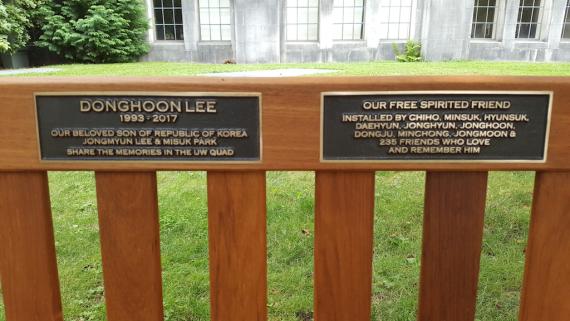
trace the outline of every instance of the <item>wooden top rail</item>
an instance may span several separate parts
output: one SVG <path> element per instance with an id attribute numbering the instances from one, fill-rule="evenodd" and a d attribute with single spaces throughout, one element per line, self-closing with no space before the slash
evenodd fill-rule
<path id="1" fill-rule="evenodd" d="M 556 77 L 483 77 L 464 76 L 460 77 L 336 77 L 268 79 L 264 78 L 200 78 L 196 77 L 180 78 L 103 78 L 80 77 L 70 78 L 12 78 L 0 79 L 0 171 L 41 170 L 103 170 L 107 171 L 146 170 L 402 170 L 444 170 L 448 171 L 517 170 L 561 171 L 570 169 L 570 78 Z M 547 159 L 545 163 L 497 163 L 477 162 L 461 163 L 435 162 L 429 163 L 405 162 L 345 163 L 324 163 L 320 161 L 320 115 L 321 93 L 332 91 L 540 91 L 553 91 L 553 99 Z M 184 162 L 99 162 L 40 162 L 34 106 L 34 93 L 43 92 L 104 92 L 102 91 L 147 93 L 152 92 L 180 93 L 189 92 L 237 92 L 260 93 L 262 101 L 262 162 L 247 164 Z"/>

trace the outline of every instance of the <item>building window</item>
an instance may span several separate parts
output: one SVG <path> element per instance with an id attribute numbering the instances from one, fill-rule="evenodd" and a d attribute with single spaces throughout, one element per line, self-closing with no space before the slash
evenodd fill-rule
<path id="1" fill-rule="evenodd" d="M 381 31 L 381 39 L 392 40 L 407 40 L 411 38 L 412 17 L 413 11 L 413 4 L 412 0 L 382 0 L 380 6 L 381 21 L 380 25 Z"/>
<path id="2" fill-rule="evenodd" d="M 529 39 L 538 39 L 540 36 L 540 31 L 542 23 L 542 11 L 544 4 L 542 0 L 520 0 L 516 33 L 516 38 Z"/>
<path id="3" fill-rule="evenodd" d="M 334 22 L 333 36 L 335 40 L 359 40 L 363 39 L 364 23 L 364 0 L 334 0 L 333 11 L 333 24 Z"/>
<path id="4" fill-rule="evenodd" d="M 182 9 L 181 0 L 154 0 L 154 12 L 156 35 L 156 40 L 183 40 L 184 38 L 183 30 Z"/>
<path id="5" fill-rule="evenodd" d="M 563 27 L 562 38 L 565 39 L 570 39 L 570 0 L 568 0 L 567 4 L 566 5 L 565 15 Z"/>
<path id="6" fill-rule="evenodd" d="M 286 39 L 289 41 L 318 41 L 319 6 L 319 0 L 287 0 L 286 19 Z"/>
<path id="7" fill-rule="evenodd" d="M 471 34 L 471 38 L 482 39 L 493 39 L 495 30 L 497 2 L 496 0 L 475 0 L 474 5 L 472 28 Z"/>
<path id="8" fill-rule="evenodd" d="M 230 5 L 229 0 L 199 0 L 200 38 L 203 41 L 231 41 L 231 28 Z"/>

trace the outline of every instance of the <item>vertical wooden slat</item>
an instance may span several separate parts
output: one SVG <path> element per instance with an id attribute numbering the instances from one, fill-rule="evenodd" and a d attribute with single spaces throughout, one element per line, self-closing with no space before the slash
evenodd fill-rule
<path id="1" fill-rule="evenodd" d="M 423 235 L 423 249 L 421 265 L 421 276 L 418 321 L 473 321 L 475 316 L 476 299 L 484 219 L 487 181 L 487 173 L 472 173 L 428 172 L 426 182 Z"/>
<path id="2" fill-rule="evenodd" d="M 46 172 L 30 172 L 26 173 L 0 173 L 0 269 L 7 321 L 62 321 L 62 312 L 51 214 L 49 196 L 47 176 Z"/>
<path id="3" fill-rule="evenodd" d="M 163 320 L 162 289 L 157 194 L 156 185 L 156 176 L 155 172 L 141 173 L 118 173 L 96 172 L 96 181 L 103 269 L 107 315 L 109 321 L 159 321 Z"/>
<path id="4" fill-rule="evenodd" d="M 262 321 L 267 320 L 267 285 L 266 220 L 266 203 L 265 172 L 208 172 L 209 243 L 211 302 L 211 321 Z"/>
<path id="5" fill-rule="evenodd" d="M 570 321 L 570 172 L 549 173 L 543 172 L 536 175 L 534 198 L 528 245 L 526 255 L 526 265 L 523 290 L 521 300 L 520 321 Z"/>
<path id="6" fill-rule="evenodd" d="M 369 321 L 371 313 L 371 299 L 374 193 L 374 172 L 316 172 L 315 243 L 315 321 Z"/>

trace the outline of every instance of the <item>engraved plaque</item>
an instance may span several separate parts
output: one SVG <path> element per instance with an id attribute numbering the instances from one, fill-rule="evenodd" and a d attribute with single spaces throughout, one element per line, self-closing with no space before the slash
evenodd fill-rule
<path id="1" fill-rule="evenodd" d="M 321 161 L 328 162 L 415 161 L 420 162 L 442 161 L 451 162 L 546 162 L 546 157 L 552 92 L 368 92 L 323 93 L 321 111 Z"/>
<path id="2" fill-rule="evenodd" d="M 163 93 L 159 94 L 133 93 L 37 93 L 35 97 L 41 161 L 171 161 L 220 162 L 261 162 L 260 94 L 230 93 Z"/>

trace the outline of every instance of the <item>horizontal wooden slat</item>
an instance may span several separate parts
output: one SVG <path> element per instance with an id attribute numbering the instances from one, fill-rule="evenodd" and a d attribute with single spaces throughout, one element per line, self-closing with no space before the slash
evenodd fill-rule
<path id="1" fill-rule="evenodd" d="M 205 77 L 171 78 L 72 78 L 12 78 L 0 79 L 0 156 L 0 170 L 39 169 L 64 170 L 68 169 L 105 170 L 177 170 L 181 169 L 252 170 L 331 170 L 335 169 L 418 170 L 465 170 L 469 171 L 499 169 L 530 170 L 553 170 L 570 169 L 570 106 L 570 77 L 551 78 L 543 77 L 470 77 L 349 77 L 293 78 L 270 79 L 266 78 L 248 79 L 217 79 Z M 319 158 L 320 138 L 320 94 L 324 91 L 401 91 L 405 90 L 422 91 L 437 90 L 554 91 L 554 99 L 548 160 L 545 164 L 493 163 L 439 163 L 423 164 L 402 162 L 366 164 L 345 163 L 341 164 L 321 163 Z M 263 113 L 263 162 L 259 164 L 242 165 L 232 164 L 166 163 L 127 162 L 117 163 L 40 163 L 39 158 L 34 110 L 33 92 L 107 91 L 166 92 L 258 92 L 262 93 Z"/>
<path id="2" fill-rule="evenodd" d="M 260 171 L 232 173 L 224 172 L 208 172 L 208 219 L 210 271 L 211 315 L 211 321 L 267 321 L 267 258 L 266 235 L 266 188 L 265 173 Z"/>
<path id="3" fill-rule="evenodd" d="M 162 284 L 160 254 L 157 190 L 155 173 L 118 173 L 96 172 L 96 181 L 103 269 L 107 315 L 108 321 L 125 321 L 129 320 L 148 321 L 163 321 Z"/>
<path id="4" fill-rule="evenodd" d="M 420 298 L 418 316 L 418 321 L 473 321 L 475 317 L 475 311 L 485 207 L 487 180 L 487 173 L 459 173 L 427 173 L 426 184 L 422 257 L 421 265 Z"/>
<path id="5" fill-rule="evenodd" d="M 526 254 L 526 262 L 525 275 L 521 302 L 520 321 L 566 321 L 570 319 L 570 172 L 560 172 L 558 173 L 537 173 L 528 246 Z"/>
<path id="6" fill-rule="evenodd" d="M 317 172 L 316 177 L 315 234 L 315 321 L 370 321 L 371 312 L 373 227 L 375 172 Z"/>
<path id="7" fill-rule="evenodd" d="M 32 172 L 30 173 L 0 173 L 0 270 L 7 321 L 63 321 L 57 268 L 53 230 L 48 187 L 48 180 L 45 172 Z"/>

